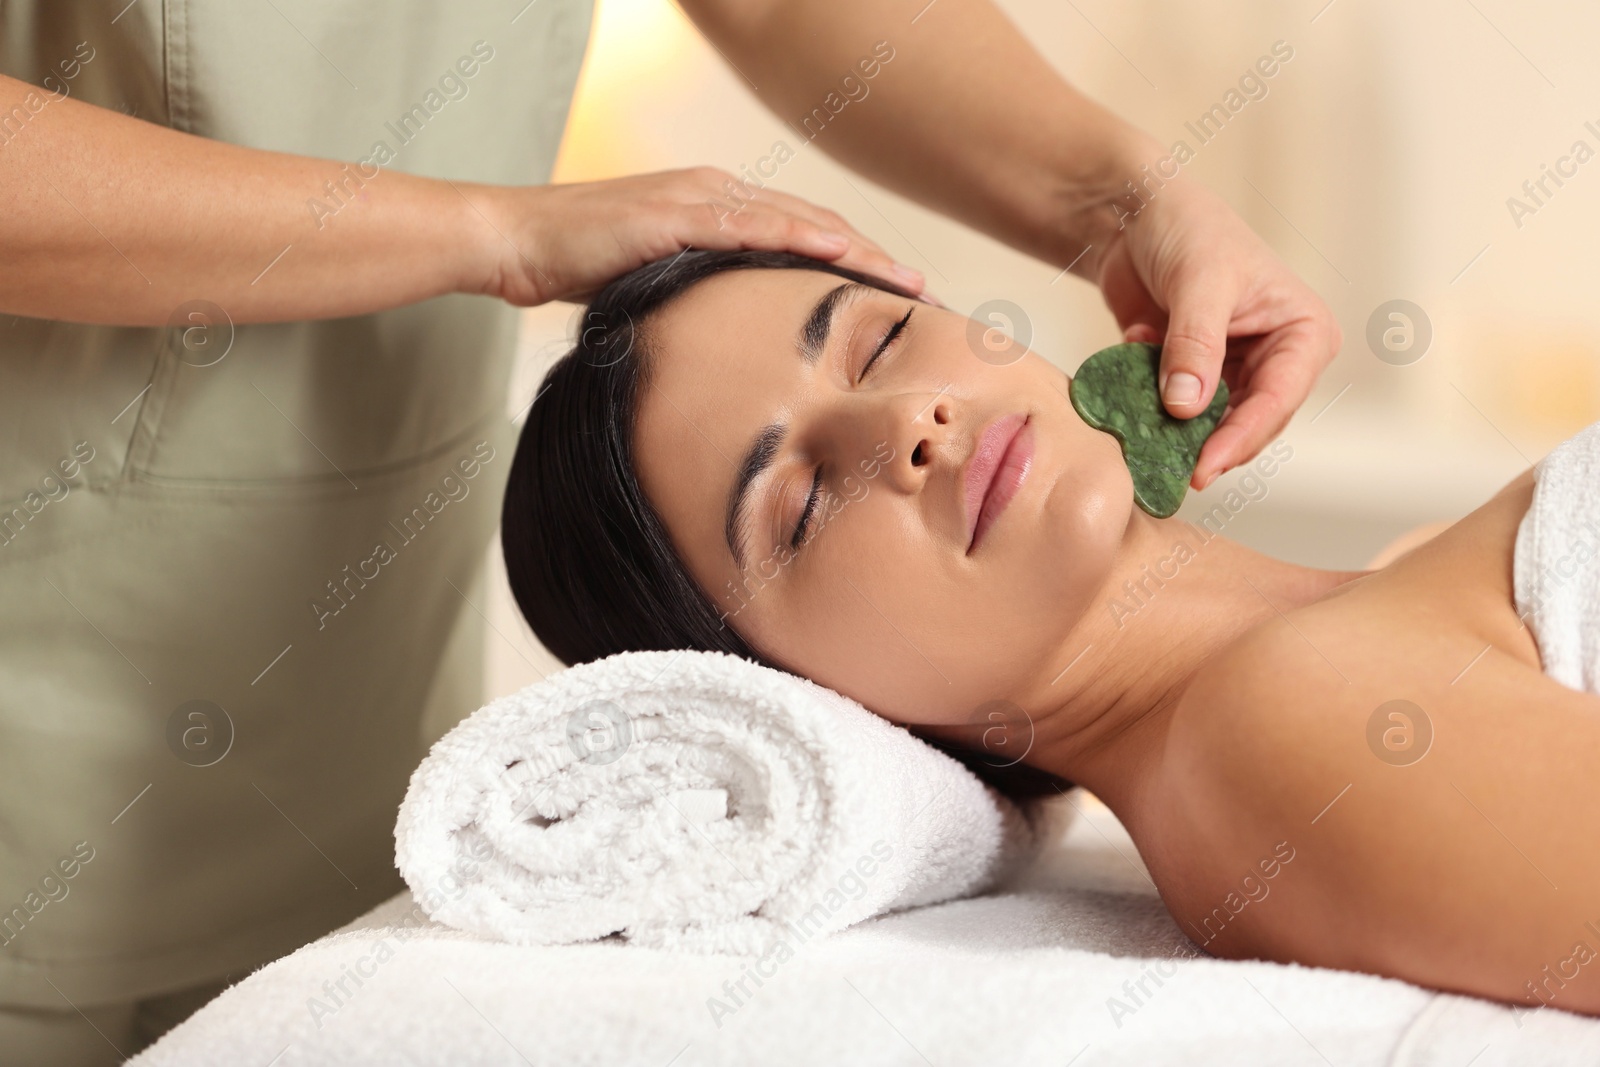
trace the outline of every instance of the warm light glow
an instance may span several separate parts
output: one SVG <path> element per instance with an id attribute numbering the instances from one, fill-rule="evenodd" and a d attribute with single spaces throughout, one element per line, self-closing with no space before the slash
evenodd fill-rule
<path id="1" fill-rule="evenodd" d="M 1487 334 L 1476 350 L 1475 377 L 1483 383 L 1477 392 L 1498 399 L 1498 407 L 1531 431 L 1538 431 L 1539 443 L 1548 448 L 1600 418 L 1600 354 L 1582 330 L 1553 325 L 1547 328 L 1500 329 Z"/>
<path id="2" fill-rule="evenodd" d="M 654 118 L 681 112 L 680 104 L 699 81 L 705 67 L 699 52 L 707 48 L 690 21 L 669 0 L 598 0 L 590 45 L 552 181 L 561 182 L 599 180 L 663 167 L 660 127 Z"/>

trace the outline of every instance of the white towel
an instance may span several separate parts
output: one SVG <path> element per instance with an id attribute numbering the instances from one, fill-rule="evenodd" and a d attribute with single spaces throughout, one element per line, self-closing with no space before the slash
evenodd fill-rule
<path id="1" fill-rule="evenodd" d="M 1597 421 L 1556 447 L 1534 466 L 1536 484 L 1530 506 L 1519 525 L 1514 548 L 1513 579 L 1516 608 L 1534 635 L 1545 673 L 1568 687 L 1588 692 L 1600 692 L 1600 425 Z"/>
<path id="2" fill-rule="evenodd" d="M 1600 1021 L 1552 1008 L 1530 1011 L 1433 991 L 1372 975 L 1258 961 L 1204 958 L 1167 914 L 1130 838 L 1104 808 L 1082 800 L 1083 811 L 1063 839 L 996 893 L 886 916 L 764 959 L 652 951 L 606 941 L 562 946 L 512 946 L 426 922 L 405 893 L 348 926 L 250 974 L 132 1061 L 129 1067 L 389 1067 L 396 1064 L 448 1064 L 452 1067 L 793 1067 L 861 1063 L 882 1067 L 990 1067 L 994 1065 L 1235 1067 L 1254 1064 L 1360 1067 L 1590 1067 L 1600 1062 Z"/>
<path id="3" fill-rule="evenodd" d="M 619 934 L 639 945 L 759 954 L 893 910 L 970 895 L 987 889 L 1030 854 L 1039 836 L 1059 834 L 1066 805 L 1044 805 L 1032 821 L 954 759 L 839 694 L 800 678 L 721 652 L 629 652 L 568 669 L 480 709 L 438 742 L 413 776 L 396 827 L 397 866 L 422 906 L 435 921 L 517 944 L 562 944 Z"/>

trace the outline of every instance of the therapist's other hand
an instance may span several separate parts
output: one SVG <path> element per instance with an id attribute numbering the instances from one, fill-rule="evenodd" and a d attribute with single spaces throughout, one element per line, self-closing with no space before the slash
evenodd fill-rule
<path id="1" fill-rule="evenodd" d="M 898 265 L 881 247 L 855 230 L 839 214 L 771 188 L 753 189 L 754 196 L 734 199 L 727 184 L 738 179 L 719 168 L 707 166 L 635 175 L 600 181 L 515 188 L 497 187 L 466 192 L 494 232 L 486 237 L 496 251 L 493 271 L 482 291 L 522 307 L 558 300 L 584 302 L 611 280 L 641 265 L 691 247 L 702 249 L 788 251 L 834 263 L 879 277 L 915 295 L 923 294 L 923 274 Z"/>
<path id="2" fill-rule="evenodd" d="M 1200 413 L 1213 398 L 1219 376 L 1229 384 L 1231 409 L 1203 446 L 1190 485 L 1203 489 L 1222 473 L 1253 458 L 1285 426 L 1342 344 L 1341 332 L 1331 311 L 1221 199 L 1206 188 L 1181 177 L 1164 185 L 1121 229 L 1110 231 L 1109 244 L 1098 261 L 1098 283 L 1127 340 L 1163 343 L 1159 381 L 1167 411 L 1185 419 Z"/>

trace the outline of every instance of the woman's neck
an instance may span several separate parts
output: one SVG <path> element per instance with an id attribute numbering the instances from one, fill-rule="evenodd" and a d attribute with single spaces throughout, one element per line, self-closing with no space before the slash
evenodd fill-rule
<path id="1" fill-rule="evenodd" d="M 1034 744 L 1026 762 L 1082 785 L 1105 801 L 1124 822 L 1138 819 L 1141 798 L 1158 767 L 1173 709 L 1200 669 L 1215 655 L 1258 624 L 1323 597 L 1333 589 L 1370 572 L 1318 570 L 1273 559 L 1179 519 L 1152 519 L 1141 512 L 1132 519 L 1122 552 L 1097 601 L 1067 636 L 1057 660 L 1019 705 L 1046 710 L 1034 721 Z"/>

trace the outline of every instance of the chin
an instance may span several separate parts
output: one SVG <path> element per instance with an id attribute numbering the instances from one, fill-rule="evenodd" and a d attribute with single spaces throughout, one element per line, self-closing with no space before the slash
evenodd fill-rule
<path id="1" fill-rule="evenodd" d="M 1037 533 L 1028 545 L 1019 546 L 1012 580 L 1002 583 L 1011 593 L 1012 618 L 1035 619 L 1063 636 L 1079 620 L 1113 571 L 1132 520 L 1135 506 L 1130 479 L 1098 478 L 1084 485 L 1081 473 L 1069 483 L 1066 477 L 1054 484 L 1040 512 Z"/>

